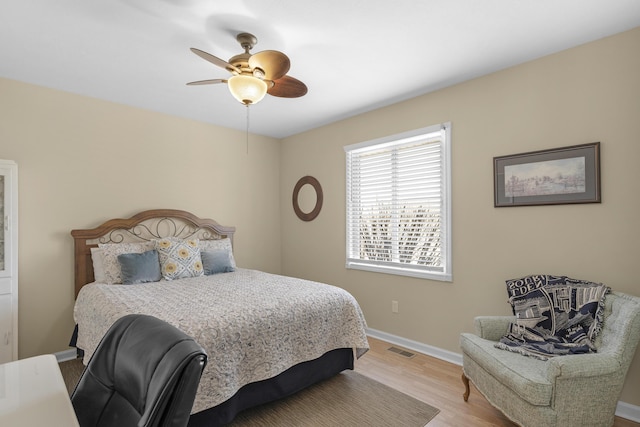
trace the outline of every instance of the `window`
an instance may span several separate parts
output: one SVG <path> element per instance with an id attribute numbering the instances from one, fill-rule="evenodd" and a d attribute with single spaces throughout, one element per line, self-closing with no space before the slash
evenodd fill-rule
<path id="1" fill-rule="evenodd" d="M 451 281 L 451 212 L 450 167 L 451 123 L 445 123 L 371 141 L 346 146 L 347 216 L 346 230 L 347 238 L 347 268 L 358 269 L 447 281 Z"/>

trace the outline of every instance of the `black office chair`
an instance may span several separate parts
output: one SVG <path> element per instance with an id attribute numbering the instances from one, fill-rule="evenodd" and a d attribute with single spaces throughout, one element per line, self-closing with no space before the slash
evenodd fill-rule
<path id="1" fill-rule="evenodd" d="M 202 372 L 207 361 L 207 354 L 191 337 L 169 324 L 152 316 L 140 315 L 128 315 L 117 320 L 106 333 L 89 362 L 71 396 L 71 400 L 81 427 L 124 427 L 128 426 L 151 427 L 183 427 L 187 425 Z"/>

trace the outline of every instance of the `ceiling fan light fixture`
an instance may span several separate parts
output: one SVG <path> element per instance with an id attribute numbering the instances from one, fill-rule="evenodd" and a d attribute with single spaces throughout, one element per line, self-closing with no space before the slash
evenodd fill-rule
<path id="1" fill-rule="evenodd" d="M 246 75 L 235 75 L 228 79 L 228 86 L 231 93 L 239 102 L 246 105 L 259 103 L 259 101 L 263 99 L 267 92 L 267 84 L 262 80 L 252 76 Z"/>

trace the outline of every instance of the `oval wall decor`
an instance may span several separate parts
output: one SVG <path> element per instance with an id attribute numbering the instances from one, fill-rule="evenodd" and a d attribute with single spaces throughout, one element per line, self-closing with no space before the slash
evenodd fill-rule
<path id="1" fill-rule="evenodd" d="M 297 216 L 304 221 L 311 221 L 317 217 L 322 207 L 323 197 L 322 187 L 317 179 L 311 176 L 303 176 L 296 184 L 294 188 L 292 198 L 293 208 Z M 316 200 L 314 208 L 310 212 L 306 213 L 301 209 L 298 201 L 300 190 L 306 185 L 310 185 L 315 190 Z"/>

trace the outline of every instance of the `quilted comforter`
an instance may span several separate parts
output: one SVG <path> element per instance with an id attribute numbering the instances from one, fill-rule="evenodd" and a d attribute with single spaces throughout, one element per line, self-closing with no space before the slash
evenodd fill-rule
<path id="1" fill-rule="evenodd" d="M 301 362 L 318 358 L 328 351 L 338 348 L 355 348 L 357 358 L 367 351 L 366 323 L 358 303 L 349 292 L 335 286 L 247 269 L 238 269 L 234 272 L 193 278 L 132 285 L 110 285 L 95 283 L 84 286 L 78 296 L 74 309 L 74 317 L 78 327 L 77 346 L 85 351 L 84 364 L 88 362 L 102 337 L 115 320 L 127 314 L 140 313 L 158 317 L 177 327 L 194 338 L 208 352 L 209 360 L 202 377 L 192 412 L 198 412 L 224 402 L 245 384 L 270 378 Z"/>

